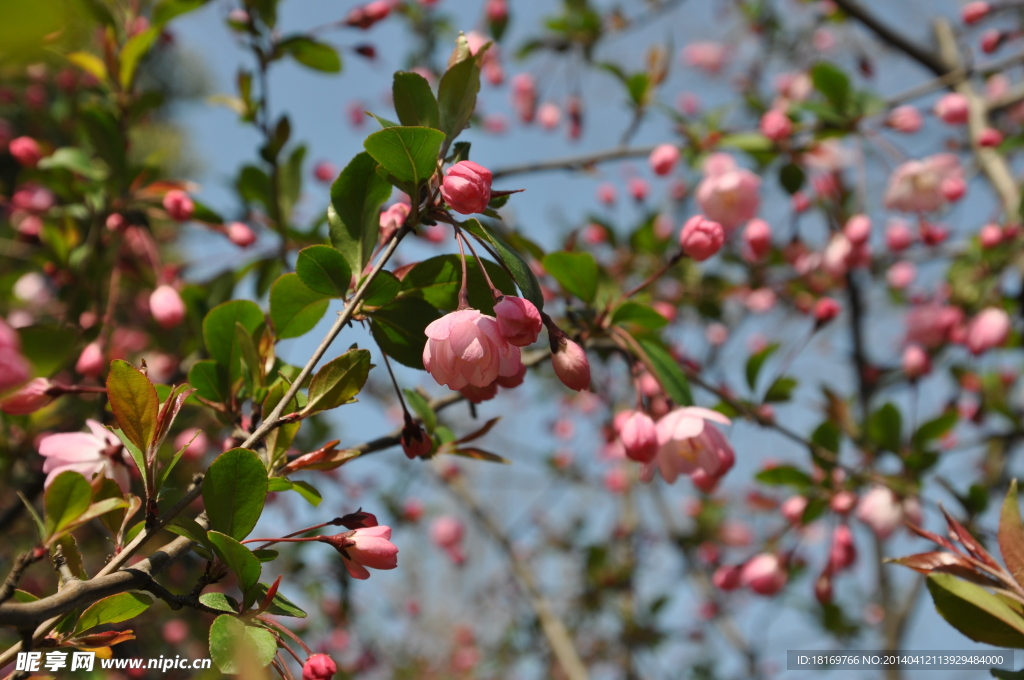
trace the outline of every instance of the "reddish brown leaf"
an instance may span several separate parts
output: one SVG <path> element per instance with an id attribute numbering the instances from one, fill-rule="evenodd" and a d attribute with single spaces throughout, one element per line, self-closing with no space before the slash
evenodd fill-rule
<path id="1" fill-rule="evenodd" d="M 281 471 L 286 475 L 303 469 L 318 470 L 329 470 L 339 467 L 362 454 L 357 450 L 338 450 L 336 447 L 340 440 L 334 440 L 317 450 L 303 455 L 289 462 Z"/>
<path id="2" fill-rule="evenodd" d="M 475 431 L 460 438 L 453 442 L 455 444 L 467 443 L 474 440 L 482 437 L 488 433 L 501 418 L 493 418 L 486 422 L 482 427 Z"/>
<path id="3" fill-rule="evenodd" d="M 947 549 L 959 554 L 960 552 L 956 546 L 946 538 L 942 536 L 924 529 L 907 521 L 906 526 L 912 531 L 925 539 L 930 540 Z"/>
<path id="4" fill-rule="evenodd" d="M 991 587 L 996 587 L 1001 585 L 978 570 L 966 557 L 943 551 L 931 551 L 888 560 L 886 561 L 902 565 L 924 574 L 936 572 L 943 573 L 949 573 L 974 583 Z"/>
<path id="5" fill-rule="evenodd" d="M 965 527 L 956 520 L 940 505 L 940 508 L 946 519 L 951 533 L 962 543 L 969 553 L 986 564 L 998 569 L 1000 566 L 987 550 L 975 539 Z"/>

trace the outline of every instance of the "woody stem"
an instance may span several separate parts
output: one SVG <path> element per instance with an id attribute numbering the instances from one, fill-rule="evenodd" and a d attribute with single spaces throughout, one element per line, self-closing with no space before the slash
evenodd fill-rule
<path id="1" fill-rule="evenodd" d="M 495 286 L 490 278 L 483 261 L 477 253 L 470 239 L 466 238 L 460 229 L 456 226 L 456 233 L 460 235 L 463 239 L 473 255 L 488 285 L 495 300 L 497 300 L 503 296 L 503 293 Z"/>

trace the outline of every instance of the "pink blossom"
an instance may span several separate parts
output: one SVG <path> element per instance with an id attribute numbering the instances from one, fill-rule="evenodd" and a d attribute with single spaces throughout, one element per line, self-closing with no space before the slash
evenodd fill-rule
<path id="1" fill-rule="evenodd" d="M 234 245 L 245 248 L 256 242 L 257 238 L 252 229 L 247 225 L 241 222 L 235 222 L 229 223 L 226 229 L 228 238 Z"/>
<path id="2" fill-rule="evenodd" d="M 181 643 L 188 639 L 189 633 L 189 628 L 187 623 L 181 618 L 175 618 L 166 622 L 161 629 L 162 636 L 165 642 L 172 645 L 176 645 Z"/>
<path id="3" fill-rule="evenodd" d="M 485 10 L 489 22 L 494 23 L 499 23 L 508 20 L 508 7 L 507 0 L 488 0 Z"/>
<path id="4" fill-rule="evenodd" d="M 611 493 L 620 495 L 626 492 L 629 488 L 629 476 L 627 470 L 621 466 L 615 466 L 606 471 L 603 479 L 603 483 L 606 489 Z"/>
<path id="5" fill-rule="evenodd" d="M 517 387 L 523 383 L 527 372 L 527 368 L 524 364 L 520 364 L 518 372 L 511 376 L 499 376 L 495 381 L 495 385 L 509 389 Z"/>
<path id="6" fill-rule="evenodd" d="M 462 547 L 462 543 L 464 535 L 464 525 L 457 519 L 450 516 L 444 516 L 436 518 L 431 526 L 430 532 L 433 542 L 444 550 L 457 565 L 465 562 L 465 556 Z"/>
<path id="7" fill-rule="evenodd" d="M 920 345 L 912 344 L 905 347 L 902 357 L 902 368 L 904 373 L 909 379 L 913 380 L 930 373 L 931 369 L 930 359 L 926 351 Z"/>
<path id="8" fill-rule="evenodd" d="M 847 490 L 843 490 L 835 494 L 830 500 L 830 507 L 832 511 L 842 515 L 846 515 L 853 509 L 857 502 L 857 497 L 855 493 Z"/>
<path id="9" fill-rule="evenodd" d="M 709 156 L 705 163 L 705 176 L 696 189 L 696 198 L 703 212 L 709 219 L 719 223 L 727 232 L 756 215 L 759 205 L 760 178 L 749 170 L 738 167 L 730 156 L 716 153 Z"/>
<path id="10" fill-rule="evenodd" d="M 932 303 L 928 303 L 911 308 L 906 317 L 907 335 L 907 342 L 918 344 L 926 348 L 933 349 L 949 341 L 951 333 L 963 321 L 963 312 L 957 307 Z"/>
<path id="11" fill-rule="evenodd" d="M 521 347 L 535 343 L 543 326 L 540 313 L 530 300 L 513 296 L 503 296 L 494 306 L 495 315 L 500 333 L 510 344 Z"/>
<path id="12" fill-rule="evenodd" d="M 684 47 L 682 53 L 682 59 L 687 65 L 704 71 L 710 74 L 716 74 L 721 70 L 725 63 L 727 55 L 727 49 L 720 43 L 708 41 L 696 41 Z"/>
<path id="13" fill-rule="evenodd" d="M 658 438 L 654 422 L 644 411 L 634 410 L 632 411 L 623 411 L 615 415 L 613 426 L 625 450 L 627 457 L 640 463 L 648 463 L 656 456 L 658 449 Z"/>
<path id="14" fill-rule="evenodd" d="M 24 167 L 35 167 L 42 158 L 42 152 L 38 143 L 34 138 L 23 136 L 11 140 L 8 146 L 9 153 Z"/>
<path id="15" fill-rule="evenodd" d="M 50 404 L 56 397 L 49 393 L 54 384 L 46 378 L 35 378 L 10 395 L 0 400 L 0 410 L 10 415 L 28 415 Z"/>
<path id="16" fill-rule="evenodd" d="M 956 155 L 944 153 L 931 156 L 922 160 L 913 160 L 901 164 L 890 177 L 885 196 L 885 204 L 887 208 L 908 212 L 928 212 L 936 210 L 944 206 L 947 200 L 954 200 L 948 191 L 952 184 L 963 184 L 963 170 Z M 943 187 L 944 182 L 947 186 L 945 191 Z"/>
<path id="17" fill-rule="evenodd" d="M 440 191 L 446 203 L 455 211 L 464 214 L 480 213 L 486 209 L 491 197 L 492 173 L 486 168 L 472 161 L 460 161 L 447 170 Z"/>
<path id="18" fill-rule="evenodd" d="M 796 192 L 792 197 L 791 201 L 792 209 L 797 213 L 802 213 L 808 210 L 811 205 L 810 199 L 802 192 Z"/>
<path id="19" fill-rule="evenodd" d="M 766 287 L 762 287 L 749 292 L 744 301 L 748 310 L 756 314 L 761 314 L 770 311 L 775 305 L 777 301 L 777 294 L 770 288 Z"/>
<path id="20" fill-rule="evenodd" d="M 722 565 L 717 568 L 712 576 L 712 584 L 717 588 L 723 591 L 733 591 L 740 587 L 741 583 L 741 575 L 743 567 L 739 565 L 732 566 L 728 565 Z"/>
<path id="21" fill-rule="evenodd" d="M 398 549 L 390 540 L 392 531 L 389 526 L 365 525 L 351 531 L 331 536 L 320 537 L 320 541 L 328 543 L 337 549 L 350 576 L 356 579 L 364 580 L 370 577 L 367 567 L 380 570 L 396 569 Z M 371 515 L 372 521 L 377 522 Z"/>
<path id="22" fill-rule="evenodd" d="M 409 214 L 411 209 L 408 204 L 401 202 L 397 202 L 381 212 L 379 220 L 380 232 L 380 240 L 383 244 L 389 242 L 397 230 L 403 226 Z"/>
<path id="23" fill-rule="evenodd" d="M 1011 322 L 1007 313 L 1001 308 L 991 307 L 982 311 L 972 319 L 968 325 L 966 343 L 970 351 L 974 354 L 980 354 L 986 351 L 1000 346 L 1005 343 L 1010 333 L 1011 327 Z"/>
<path id="24" fill-rule="evenodd" d="M 893 129 L 899 132 L 909 134 L 915 133 L 920 130 L 923 125 L 923 117 L 917 108 L 911 105 L 903 105 L 897 107 L 892 110 L 886 120 L 886 124 Z"/>
<path id="25" fill-rule="evenodd" d="M 838 302 L 832 298 L 828 297 L 823 297 L 816 301 L 813 309 L 813 313 L 816 323 L 819 327 L 828 323 L 834 319 L 840 313 L 841 308 Z"/>
<path id="26" fill-rule="evenodd" d="M 991 9 L 990 3 L 985 1 L 977 0 L 968 3 L 962 7 L 961 12 L 962 19 L 964 23 L 969 25 L 977 23 L 987 16 Z"/>
<path id="27" fill-rule="evenodd" d="M 670 174 L 678 162 L 680 157 L 680 153 L 678 148 L 671 144 L 660 144 L 651 153 L 648 158 L 649 164 L 653 172 L 657 175 L 662 176 Z"/>
<path id="28" fill-rule="evenodd" d="M 762 133 L 769 139 L 776 142 L 780 142 L 789 138 L 793 132 L 793 123 L 784 111 L 773 108 L 764 113 L 760 120 L 759 126 Z"/>
<path id="29" fill-rule="evenodd" d="M 352 8 L 346 18 L 345 23 L 350 26 L 366 30 L 389 15 L 391 8 L 391 4 L 386 0 L 374 0 L 365 5 Z"/>
<path id="30" fill-rule="evenodd" d="M 1000 47 L 1007 37 L 1003 32 L 995 28 L 991 28 L 982 32 L 979 42 L 982 52 L 989 54 L 993 53 Z"/>
<path id="31" fill-rule="evenodd" d="M 886 276 L 888 282 L 891 287 L 897 290 L 903 290 L 912 283 L 916 277 L 917 271 L 916 267 L 913 263 L 906 260 L 902 260 L 893 264 L 889 269 Z"/>
<path id="32" fill-rule="evenodd" d="M 813 84 L 808 74 L 802 71 L 796 72 L 782 73 L 776 76 L 774 84 L 782 103 L 787 104 L 791 102 L 801 102 L 807 99 L 813 90 Z"/>
<path id="33" fill-rule="evenodd" d="M 701 215 L 696 215 L 687 220 L 680 234 L 680 245 L 684 253 L 689 257 L 699 262 L 708 259 L 717 253 L 724 244 L 725 232 L 722 225 Z"/>
<path id="34" fill-rule="evenodd" d="M 103 372 L 106 366 L 103 349 L 101 345 L 97 340 L 86 345 L 79 357 L 75 366 L 75 371 L 81 375 L 94 378 L 100 376 Z"/>
<path id="35" fill-rule="evenodd" d="M 732 422 L 721 413 L 700 407 L 680 407 L 663 416 L 656 425 L 659 449 L 654 460 L 644 465 L 641 472 L 641 479 L 645 482 L 650 482 L 657 470 L 668 483 L 674 483 L 680 474 L 692 474 L 699 470 L 716 479 L 725 474 L 733 465 L 735 457 L 732 447 L 720 431 L 710 423 L 715 422 L 728 425 Z"/>
<path id="36" fill-rule="evenodd" d="M 961 125 L 967 123 L 969 116 L 969 104 L 967 99 L 964 95 L 957 93 L 948 93 L 939 99 L 935 106 L 934 111 L 935 115 L 948 124 L 953 125 Z"/>
<path id="37" fill-rule="evenodd" d="M 1003 134 L 995 128 L 987 127 L 982 130 L 978 133 L 977 142 L 980 147 L 997 147 L 1003 142 Z"/>
<path id="38" fill-rule="evenodd" d="M 537 121 L 540 126 L 546 130 L 552 130 L 559 124 L 561 117 L 561 110 L 556 103 L 546 102 L 541 105 L 537 111 Z"/>
<path id="39" fill-rule="evenodd" d="M 628 180 L 628 191 L 635 201 L 641 202 L 645 200 L 649 192 L 649 185 L 647 181 L 642 178 L 635 177 Z"/>
<path id="40" fill-rule="evenodd" d="M 891 490 L 886 487 L 875 486 L 861 497 L 857 507 L 856 514 L 857 518 L 871 528 L 879 538 L 884 539 L 891 535 L 904 519 L 904 512 L 903 505 Z"/>
<path id="41" fill-rule="evenodd" d="M 461 395 L 474 404 L 479 404 L 485 401 L 491 400 L 497 396 L 498 385 L 497 380 L 484 387 L 479 387 L 472 385 L 467 385 L 458 391 Z"/>
<path id="42" fill-rule="evenodd" d="M 332 183 L 339 173 L 339 169 L 332 163 L 328 161 L 321 161 L 314 166 L 314 177 L 319 181 L 323 183 Z"/>
<path id="43" fill-rule="evenodd" d="M 887 247 L 894 252 L 899 252 L 909 247 L 914 242 L 914 236 L 907 223 L 903 220 L 892 220 L 888 225 L 885 236 Z"/>
<path id="44" fill-rule="evenodd" d="M 605 205 L 609 206 L 614 204 L 616 200 L 616 191 L 615 186 L 609 183 L 602 183 L 597 189 L 598 200 Z"/>
<path id="45" fill-rule="evenodd" d="M 20 338 L 16 331 L 2 318 L 0 318 L 0 394 L 20 385 L 28 380 L 31 375 L 31 367 L 20 351 L 21 347 Z"/>
<path id="46" fill-rule="evenodd" d="M 73 432 L 52 434 L 41 437 L 38 446 L 39 453 L 46 458 L 42 470 L 48 474 L 45 483 L 47 487 L 61 473 L 69 470 L 78 472 L 90 480 L 95 474 L 99 473 L 116 481 L 124 492 L 129 492 L 130 486 L 129 465 L 134 465 L 118 438 L 97 421 L 89 419 L 85 422 L 91 433 Z"/>
<path id="47" fill-rule="evenodd" d="M 678 95 L 676 102 L 677 109 L 686 116 L 694 116 L 700 111 L 701 105 L 699 97 L 695 93 L 689 92 L 683 92 Z"/>
<path id="48" fill-rule="evenodd" d="M 28 212 L 37 214 L 47 212 L 55 203 L 55 198 L 52 192 L 47 189 L 34 184 L 24 184 L 15 191 L 11 198 L 11 208 L 23 210 Z"/>
<path id="49" fill-rule="evenodd" d="M 808 505 L 808 499 L 804 496 L 796 495 L 789 498 L 780 505 L 780 514 L 789 522 L 794 525 L 801 525 L 803 515 Z"/>
<path id="50" fill-rule="evenodd" d="M 857 554 L 852 532 L 846 524 L 840 524 L 834 529 L 829 555 L 828 567 L 833 574 L 846 569 L 854 564 Z"/>
<path id="51" fill-rule="evenodd" d="M 769 553 L 761 553 L 750 559 L 743 565 L 740 577 L 741 584 L 758 594 L 770 596 L 779 592 L 786 584 L 788 577 L 786 569 L 777 555 Z"/>
<path id="52" fill-rule="evenodd" d="M 979 240 L 982 247 L 986 249 L 992 248 L 997 246 L 1002 242 L 1003 236 L 1003 231 L 999 225 L 990 223 L 982 227 L 979 233 Z"/>
<path id="53" fill-rule="evenodd" d="M 330 656 L 323 654 L 313 654 L 307 660 L 302 669 L 302 680 L 330 680 L 337 672 L 337 666 Z"/>
<path id="54" fill-rule="evenodd" d="M 510 344 L 502 337 L 498 323 L 493 317 L 484 315 L 476 309 L 467 309 L 450 313 L 428 325 L 424 332 L 428 339 L 423 352 L 424 367 L 439 384 L 458 390 L 469 385 L 486 388 L 500 376 L 510 377 L 518 373 L 521 363 L 519 348 Z"/>
<path id="55" fill-rule="evenodd" d="M 819 52 L 829 52 L 834 48 L 836 41 L 834 34 L 830 31 L 824 28 L 818 28 L 812 35 L 812 46 Z"/>
<path id="56" fill-rule="evenodd" d="M 195 206 L 193 201 L 186 192 L 179 190 L 171 190 L 166 193 L 162 201 L 163 206 L 170 218 L 179 221 L 188 221 L 192 217 Z"/>
<path id="57" fill-rule="evenodd" d="M 862 245 L 868 241 L 872 227 L 871 219 L 867 215 L 861 214 L 857 214 L 850 217 L 843 227 L 843 233 L 853 246 L 857 246 Z"/>
<path id="58" fill-rule="evenodd" d="M 564 338 L 557 343 L 557 349 L 552 355 L 552 365 L 556 375 L 563 384 L 573 390 L 580 391 L 588 389 L 591 381 L 590 365 L 585 352 L 578 344 L 568 338 Z"/>
<path id="59" fill-rule="evenodd" d="M 121 213 L 112 213 L 105 219 L 105 225 L 108 230 L 116 232 L 122 232 L 128 225 L 126 218 Z"/>
<path id="60" fill-rule="evenodd" d="M 533 121 L 535 115 L 537 102 L 537 91 L 535 78 L 528 73 L 520 73 L 513 77 L 512 82 L 513 106 L 520 120 L 525 123 L 529 123 Z"/>
<path id="61" fill-rule="evenodd" d="M 178 292 L 172 286 L 165 284 L 155 289 L 149 299 L 149 308 L 154 319 L 162 328 L 169 329 L 178 325 L 184 320 L 186 313 L 185 305 Z"/>
<path id="62" fill-rule="evenodd" d="M 174 440 L 174 446 L 176 450 L 185 449 L 183 455 L 184 459 L 194 460 L 202 458 L 211 446 L 208 437 L 202 430 L 193 427 L 182 431 Z"/>
<path id="63" fill-rule="evenodd" d="M 709 324 L 705 331 L 705 338 L 709 344 L 717 347 L 722 345 L 728 340 L 729 334 L 729 330 L 725 325 L 718 322 L 714 322 Z"/>

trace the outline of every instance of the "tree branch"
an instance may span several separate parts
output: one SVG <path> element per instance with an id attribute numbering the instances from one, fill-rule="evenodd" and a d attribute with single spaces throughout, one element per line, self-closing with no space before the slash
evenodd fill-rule
<path id="1" fill-rule="evenodd" d="M 918 45 L 902 34 L 888 26 L 876 17 L 855 0 L 834 0 L 835 4 L 848 15 L 858 21 L 873 32 L 884 42 L 899 50 L 929 70 L 937 76 L 943 76 L 951 69 L 939 56 Z"/>
<path id="2" fill-rule="evenodd" d="M 646 157 L 654 150 L 654 146 L 636 147 L 627 147 L 623 146 L 593 153 L 536 162 L 496 169 L 492 171 L 494 179 L 515 175 L 554 170 L 575 170 L 584 168 L 598 163 L 629 158 Z"/>

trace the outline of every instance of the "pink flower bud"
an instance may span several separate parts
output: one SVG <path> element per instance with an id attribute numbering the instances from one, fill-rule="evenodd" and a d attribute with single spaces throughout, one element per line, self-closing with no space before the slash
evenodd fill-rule
<path id="1" fill-rule="evenodd" d="M 837 493 L 830 499 L 830 507 L 832 511 L 844 516 L 851 511 L 856 504 L 857 500 L 856 494 L 850 491 L 845 490 Z"/>
<path id="2" fill-rule="evenodd" d="M 1005 34 L 998 29 L 992 29 L 984 30 L 980 38 L 980 46 L 982 51 L 987 54 L 995 52 L 1001 45 L 1005 39 Z"/>
<path id="3" fill-rule="evenodd" d="M 990 3 L 983 1 L 972 1 L 963 6 L 961 13 L 962 19 L 965 24 L 970 25 L 977 23 L 987 16 L 991 9 Z"/>
<path id="4" fill-rule="evenodd" d="M 830 322 L 838 315 L 841 310 L 839 303 L 835 300 L 829 297 L 822 297 L 814 304 L 813 312 L 817 326 L 822 326 Z"/>
<path id="5" fill-rule="evenodd" d="M 840 524 L 834 531 L 831 544 L 828 563 L 831 570 L 834 573 L 841 571 L 853 565 L 856 560 L 856 549 L 852 533 L 849 527 L 844 524 Z"/>
<path id="6" fill-rule="evenodd" d="M 991 307 L 984 310 L 972 319 L 968 326 L 966 343 L 971 352 L 975 354 L 980 354 L 988 350 L 1002 345 L 1008 337 L 1011 329 L 1011 323 L 1008 314 L 1000 308 Z"/>
<path id="7" fill-rule="evenodd" d="M 557 105 L 551 102 L 546 102 L 539 107 L 536 116 L 539 125 L 546 130 L 552 130 L 559 124 L 561 116 L 561 110 Z"/>
<path id="8" fill-rule="evenodd" d="M 523 298 L 512 296 L 504 296 L 494 306 L 495 315 L 501 335 L 510 343 L 515 346 L 524 347 L 534 343 L 537 339 L 542 327 L 542 320 L 539 312 L 532 302 Z"/>
<path id="9" fill-rule="evenodd" d="M 486 168 L 471 161 L 462 161 L 449 168 L 445 176 L 440 191 L 446 203 L 454 210 L 462 214 L 482 213 L 487 207 L 491 197 L 492 173 Z"/>
<path id="10" fill-rule="evenodd" d="M 996 247 L 1002 242 L 1003 232 L 999 225 L 989 223 L 979 231 L 979 240 L 982 247 L 986 249 Z"/>
<path id="11" fill-rule="evenodd" d="M 749 221 L 744 230 L 743 237 L 744 243 L 752 260 L 759 260 L 766 256 L 771 250 L 771 245 L 772 231 L 770 226 L 766 221 L 756 218 Z"/>
<path id="12" fill-rule="evenodd" d="M 802 192 L 796 192 L 791 199 L 792 208 L 797 213 L 802 213 L 807 211 L 811 205 L 810 199 Z"/>
<path id="13" fill-rule="evenodd" d="M 418 423 L 412 422 L 408 422 L 402 430 L 400 441 L 401 446 L 407 458 L 411 460 L 418 457 L 425 458 L 430 455 L 433 449 L 433 440 L 423 429 Z"/>
<path id="14" fill-rule="evenodd" d="M 99 342 L 91 342 L 84 348 L 77 361 L 75 367 L 75 371 L 81 375 L 94 378 L 100 376 L 103 372 L 106 366 L 103 349 Z"/>
<path id="15" fill-rule="evenodd" d="M 710 220 L 702 215 L 696 215 L 687 220 L 680 234 L 680 244 L 684 253 L 696 261 L 703 261 L 713 256 L 722 248 L 725 238 L 725 232 L 721 224 Z"/>
<path id="16" fill-rule="evenodd" d="M 23 136 L 11 140 L 8 146 L 8 150 L 18 163 L 25 167 L 35 167 L 42 158 L 42 152 L 38 143 L 34 138 Z"/>
<path id="17" fill-rule="evenodd" d="M 902 220 L 894 220 L 889 225 L 885 234 L 887 247 L 894 252 L 899 252 L 909 247 L 913 243 L 914 237 L 906 222 Z"/>
<path id="18" fill-rule="evenodd" d="M 950 202 L 954 202 L 959 200 L 966 194 L 967 187 L 966 181 L 961 177 L 950 177 L 943 180 L 940 185 L 940 191 L 943 197 Z"/>
<path id="19" fill-rule="evenodd" d="M 327 654 L 312 654 L 303 666 L 302 675 L 302 680 L 329 680 L 337 673 L 337 667 L 335 662 Z"/>
<path id="20" fill-rule="evenodd" d="M 967 123 L 969 115 L 969 106 L 968 101 L 964 95 L 957 93 L 948 93 L 938 100 L 935 106 L 934 111 L 935 115 L 948 124 L 953 125 L 961 125 Z"/>
<path id="21" fill-rule="evenodd" d="M 589 389 L 591 378 L 590 364 L 582 347 L 567 337 L 558 342 L 557 350 L 552 354 L 552 366 L 557 376 L 563 384 L 573 390 L 580 391 Z"/>
<path id="22" fill-rule="evenodd" d="M 870 218 L 866 215 L 862 214 L 858 214 L 849 218 L 843 228 L 843 233 L 852 245 L 857 246 L 861 245 L 867 242 L 870 236 L 872 225 Z"/>
<path id="23" fill-rule="evenodd" d="M 178 292 L 171 286 L 164 284 L 155 289 L 149 299 L 150 312 L 155 321 L 163 328 L 169 329 L 178 325 L 184 320 L 186 313 L 185 305 Z"/>
<path id="24" fill-rule="evenodd" d="M 105 224 L 106 228 L 111 231 L 118 232 L 123 231 L 128 226 L 127 221 L 123 215 L 118 213 L 111 213 L 106 219 Z"/>
<path id="25" fill-rule="evenodd" d="M 537 92 L 535 79 L 528 73 L 519 73 L 512 80 L 513 105 L 520 120 L 525 123 L 529 123 L 533 121 L 536 112 Z"/>
<path id="26" fill-rule="evenodd" d="M 915 133 L 920 130 L 923 125 L 923 117 L 917 108 L 911 105 L 903 105 L 897 107 L 892 110 L 886 120 L 886 124 L 893 129 L 899 132 L 909 134 Z"/>
<path id="27" fill-rule="evenodd" d="M 980 147 L 997 147 L 1003 142 L 1003 134 L 994 128 L 988 127 L 980 131 L 978 135 L 977 142 Z"/>
<path id="28" fill-rule="evenodd" d="M 249 226 L 241 222 L 232 222 L 227 227 L 227 235 L 230 241 L 237 246 L 244 248 L 249 246 L 256 242 L 257 238 L 255 234 Z"/>
<path id="29" fill-rule="evenodd" d="M 914 380 L 929 373 L 931 369 L 930 359 L 926 351 L 920 345 L 912 344 L 906 347 L 902 356 L 902 366 L 904 374 L 910 379 Z"/>
<path id="30" fill-rule="evenodd" d="M 743 565 L 740 577 L 742 585 L 749 588 L 756 593 L 769 596 L 778 593 L 786 584 L 788 575 L 778 556 L 770 553 L 761 553 L 751 559 Z"/>
<path id="31" fill-rule="evenodd" d="M 647 181 L 638 177 L 634 177 L 629 180 L 628 185 L 628 191 L 635 201 L 639 202 L 643 202 L 646 198 L 649 192 L 649 185 Z"/>
<path id="32" fill-rule="evenodd" d="M 712 582 L 715 587 L 723 591 L 731 591 L 740 587 L 741 583 L 741 575 L 743 567 L 739 565 L 734 566 L 722 565 L 716 569 L 712 576 Z"/>
<path id="33" fill-rule="evenodd" d="M 464 533 L 464 526 L 458 519 L 448 516 L 443 516 L 434 520 L 431 526 L 431 537 L 435 544 L 444 549 L 449 549 L 460 545 L 463 539 Z"/>
<path id="34" fill-rule="evenodd" d="M 798 495 L 790 497 L 780 505 L 780 512 L 787 521 L 794 525 L 800 525 L 802 522 L 802 518 L 808 504 L 808 500 L 805 496 Z"/>
<path id="35" fill-rule="evenodd" d="M 488 0 L 486 7 L 486 14 L 487 18 L 490 23 L 499 23 L 508 20 L 508 7 L 507 0 Z"/>
<path id="36" fill-rule="evenodd" d="M 314 166 L 314 177 L 319 181 L 323 183 L 332 183 L 339 173 L 338 167 L 328 161 L 321 161 Z"/>
<path id="37" fill-rule="evenodd" d="M 175 618 L 166 622 L 161 629 L 162 636 L 165 642 L 171 645 L 177 645 L 183 642 L 188 638 L 189 632 L 188 624 L 182 618 Z"/>
<path id="38" fill-rule="evenodd" d="M 823 605 L 831 602 L 833 597 L 833 588 L 831 575 L 827 569 L 815 582 L 814 590 L 816 599 Z"/>
<path id="39" fill-rule="evenodd" d="M 609 183 L 602 183 L 597 189 L 598 200 L 603 204 L 609 206 L 613 205 L 616 200 L 616 191 L 615 186 Z"/>
<path id="40" fill-rule="evenodd" d="M 769 139 L 775 142 L 780 142 L 789 138 L 793 132 L 793 123 L 783 110 L 776 109 L 770 109 L 762 115 L 759 125 L 761 132 Z"/>
<path id="41" fill-rule="evenodd" d="M 661 144 L 654 149 L 649 156 L 648 161 L 653 172 L 657 175 L 662 176 L 670 174 L 678 162 L 680 157 L 679 149 L 675 146 L 670 144 Z"/>
<path id="42" fill-rule="evenodd" d="M 179 190 L 171 190 L 166 193 L 163 199 L 162 204 L 168 215 L 173 219 L 177 221 L 186 221 L 192 218 L 194 210 L 194 203 L 186 192 Z"/>
<path id="43" fill-rule="evenodd" d="M 202 458 L 208 450 L 210 446 L 209 439 L 205 433 L 197 428 L 188 428 L 180 433 L 174 440 L 174 445 L 176 450 L 186 449 L 182 455 L 185 459 L 194 460 Z"/>
<path id="44" fill-rule="evenodd" d="M 37 378 L 30 381 L 14 393 L 0 401 L 0 410 L 10 415 L 27 415 L 33 413 L 52 402 L 56 397 L 47 393 L 54 386 L 47 378 Z"/>
<path id="45" fill-rule="evenodd" d="M 916 277 L 917 270 L 913 263 L 905 260 L 901 260 L 893 264 L 889 269 L 887 273 L 887 280 L 890 286 L 896 290 L 900 290 L 904 289 L 911 284 Z"/>
<path id="46" fill-rule="evenodd" d="M 625 450 L 627 457 L 637 462 L 648 463 L 656 456 L 658 449 L 658 439 L 654 421 L 645 413 L 638 410 L 624 411 L 616 415 L 613 425 Z"/>

